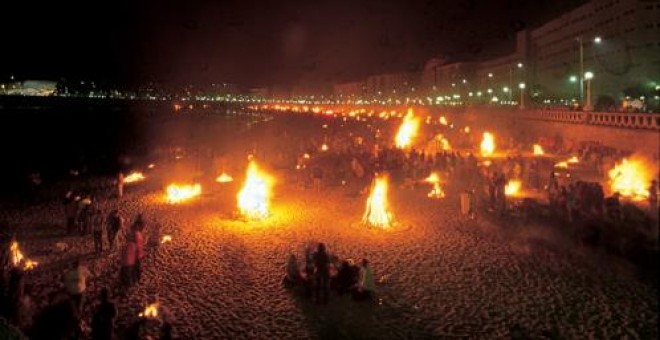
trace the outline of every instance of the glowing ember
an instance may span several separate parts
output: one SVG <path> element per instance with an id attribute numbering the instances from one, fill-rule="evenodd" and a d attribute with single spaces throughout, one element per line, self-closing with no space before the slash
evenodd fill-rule
<path id="1" fill-rule="evenodd" d="M 140 172 L 132 172 L 124 178 L 124 183 L 133 183 L 141 181 L 145 179 L 146 177 Z"/>
<path id="2" fill-rule="evenodd" d="M 162 244 L 167 243 L 172 241 L 172 239 L 171 235 L 163 235 L 160 242 Z"/>
<path id="3" fill-rule="evenodd" d="M 388 209 L 387 193 L 388 189 L 388 185 L 387 178 L 383 176 L 375 178 L 370 195 L 367 200 L 365 213 L 363 217 L 363 222 L 371 226 L 377 227 L 384 229 L 390 226 L 392 222 L 392 216 Z"/>
<path id="4" fill-rule="evenodd" d="M 167 193 L 166 198 L 168 203 L 173 204 L 181 203 L 188 200 L 201 194 L 201 184 L 188 185 L 184 185 L 170 184 L 167 188 Z"/>
<path id="5" fill-rule="evenodd" d="M 439 182 L 440 182 L 439 176 L 435 173 L 431 173 L 431 175 L 425 179 L 426 182 L 434 184 L 433 185 L 433 189 L 426 195 L 430 198 L 444 198 L 445 194 L 441 187 Z"/>
<path id="6" fill-rule="evenodd" d="M 322 151 L 326 151 L 328 150 L 328 146 L 325 142 L 324 144 L 322 144 L 321 149 Z"/>
<path id="7" fill-rule="evenodd" d="M 540 155 L 544 155 L 544 151 L 541 145 L 537 144 L 534 144 L 533 147 L 533 154 L 536 156 Z"/>
<path id="8" fill-rule="evenodd" d="M 466 134 L 470 133 L 470 128 L 469 126 L 465 126 L 464 131 Z"/>
<path id="9" fill-rule="evenodd" d="M 555 164 L 555 167 L 560 168 L 568 168 L 568 165 L 571 164 L 579 163 L 577 156 L 574 156 L 569 159 Z"/>
<path id="10" fill-rule="evenodd" d="M 449 124 L 448 123 L 447 119 L 443 116 L 441 116 L 439 120 L 440 124 L 445 125 L 445 126 Z"/>
<path id="11" fill-rule="evenodd" d="M 312 157 L 307 153 L 306 152 L 303 156 L 304 159 L 309 159 Z"/>
<path id="12" fill-rule="evenodd" d="M 651 181 L 651 177 L 650 172 L 644 161 L 633 159 L 629 160 L 625 158 L 619 163 L 615 164 L 615 167 L 609 171 L 610 187 L 612 193 L 618 192 L 621 196 L 635 200 L 643 200 L 648 198 L 650 194 L 648 187 Z"/>
<path id="13" fill-rule="evenodd" d="M 216 182 L 221 183 L 228 183 L 233 181 L 233 178 L 224 172 L 216 178 Z"/>
<path id="14" fill-rule="evenodd" d="M 151 163 L 153 164 L 149 164 L 148 167 L 150 169 L 151 169 L 155 168 L 155 164 Z"/>
<path id="15" fill-rule="evenodd" d="M 143 312 L 139 313 L 139 317 L 150 318 L 157 318 L 158 316 L 158 303 L 153 303 L 146 306 Z"/>
<path id="16" fill-rule="evenodd" d="M 487 132 L 484 132 L 480 147 L 482 157 L 483 156 L 490 156 L 494 153 L 495 149 L 495 146 L 494 137 L 491 133 Z"/>
<path id="17" fill-rule="evenodd" d="M 519 194 L 521 189 L 522 184 L 521 181 L 517 180 L 509 180 L 505 187 L 505 195 L 508 196 L 515 196 Z"/>
<path id="18" fill-rule="evenodd" d="M 405 148 L 411 146 L 412 140 L 416 135 L 420 124 L 419 119 L 414 117 L 413 114 L 412 109 L 409 109 L 407 114 L 404 118 L 402 123 L 396 136 L 395 143 L 398 148 Z"/>
<path id="19" fill-rule="evenodd" d="M 267 217 L 269 213 L 269 203 L 270 189 L 272 185 L 272 178 L 259 170 L 255 162 L 251 161 L 248 167 L 247 176 L 244 185 L 238 195 L 238 207 L 241 213 L 248 218 L 257 219 L 261 219 Z"/>

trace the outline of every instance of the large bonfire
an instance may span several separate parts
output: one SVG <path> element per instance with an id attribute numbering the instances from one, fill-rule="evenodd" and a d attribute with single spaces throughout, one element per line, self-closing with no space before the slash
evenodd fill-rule
<path id="1" fill-rule="evenodd" d="M 493 134 L 489 132 L 485 132 L 484 131 L 482 140 L 480 146 L 481 155 L 484 156 L 492 156 L 495 150 L 495 143 Z"/>
<path id="2" fill-rule="evenodd" d="M 430 198 L 444 198 L 445 194 L 440 185 L 440 179 L 437 173 L 434 172 L 425 179 L 426 182 L 433 184 L 433 189 L 426 195 Z"/>
<path id="3" fill-rule="evenodd" d="M 367 200 L 365 213 L 363 217 L 363 222 L 371 226 L 383 229 L 390 227 L 392 224 L 392 215 L 389 210 L 387 197 L 388 187 L 387 176 L 380 176 L 375 178 L 371 190 L 371 192 Z"/>
<path id="4" fill-rule="evenodd" d="M 650 185 L 651 179 L 650 169 L 643 160 L 637 159 L 628 159 L 624 158 L 621 162 L 617 163 L 614 168 L 609 171 L 610 187 L 612 193 L 618 192 L 621 196 L 635 200 L 643 200 L 648 198 L 650 194 L 648 187 Z"/>
<path id="5" fill-rule="evenodd" d="M 401 148 L 406 148 L 411 146 L 413 138 L 417 135 L 417 132 L 420 124 L 420 120 L 418 118 L 414 117 L 412 109 L 408 109 L 407 115 L 405 116 L 396 136 L 395 141 L 396 147 Z"/>
<path id="6" fill-rule="evenodd" d="M 242 188 L 237 197 L 238 201 L 238 207 L 241 213 L 245 216 L 252 219 L 261 219 L 267 217 L 269 213 L 269 204 L 270 192 L 272 184 L 272 178 L 259 170 L 255 162 L 251 161 L 248 167 L 246 180 Z"/>

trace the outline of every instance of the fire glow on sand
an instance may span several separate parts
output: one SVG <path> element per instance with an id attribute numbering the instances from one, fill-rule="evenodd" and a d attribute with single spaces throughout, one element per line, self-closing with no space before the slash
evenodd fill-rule
<path id="1" fill-rule="evenodd" d="M 370 226 L 386 229 L 392 225 L 392 215 L 389 210 L 387 197 L 388 187 L 387 176 L 377 176 L 374 180 L 371 191 L 366 203 L 366 210 L 363 219 L 364 223 Z"/>
<path id="2" fill-rule="evenodd" d="M 143 312 L 139 313 L 138 317 L 151 318 L 157 318 L 158 316 L 158 303 L 153 303 L 146 306 Z"/>
<path id="3" fill-rule="evenodd" d="M 262 219 L 268 216 L 269 212 L 269 202 L 273 180 L 270 176 L 259 170 L 255 162 L 251 161 L 248 166 L 246 179 L 242 188 L 237 197 L 238 201 L 238 207 L 242 215 L 251 219 Z"/>
<path id="4" fill-rule="evenodd" d="M 172 239 L 171 235 L 163 235 L 161 239 L 161 244 L 167 243 L 172 241 Z"/>

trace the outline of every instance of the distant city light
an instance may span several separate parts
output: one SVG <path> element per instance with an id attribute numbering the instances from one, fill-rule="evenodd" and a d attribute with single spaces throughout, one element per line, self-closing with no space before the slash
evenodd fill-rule
<path id="1" fill-rule="evenodd" d="M 601 37 L 598 36 L 594 38 L 594 42 L 598 44 L 600 44 L 602 41 Z"/>
<path id="2" fill-rule="evenodd" d="M 569 81 L 573 83 L 577 82 L 577 76 L 573 75 L 572 74 L 569 78 Z"/>
<path id="3" fill-rule="evenodd" d="M 503 92 L 509 92 L 509 87 L 505 86 L 504 88 L 503 86 Z"/>
<path id="4" fill-rule="evenodd" d="M 518 83 L 520 84 L 518 85 L 520 89 L 525 89 L 526 85 L 523 81 L 522 83 Z"/>
<path id="5" fill-rule="evenodd" d="M 593 78 L 594 76 L 594 74 L 592 72 L 588 71 L 584 73 L 586 74 L 584 75 L 585 79 L 589 80 Z"/>
<path id="6" fill-rule="evenodd" d="M 517 62 L 517 67 L 520 68 L 524 67 L 523 66 L 523 63 L 519 62 L 518 64 Z"/>
<path id="7" fill-rule="evenodd" d="M 493 74 L 492 73 L 488 73 L 488 77 L 491 78 L 493 77 Z"/>

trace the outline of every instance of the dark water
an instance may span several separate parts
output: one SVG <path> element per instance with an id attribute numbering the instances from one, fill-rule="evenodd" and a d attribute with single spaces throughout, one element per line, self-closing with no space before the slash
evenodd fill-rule
<path id="1" fill-rule="evenodd" d="M 0 183 L 2 196 L 13 193 L 18 193 L 30 187 L 29 174 L 38 172 L 44 183 L 51 183 L 70 176 L 70 169 L 79 172 L 80 176 L 116 174 L 119 169 L 131 166 L 139 160 L 146 161 L 157 147 L 173 142 L 173 137 L 162 130 L 185 124 L 185 122 L 172 122 L 182 113 L 174 114 L 172 102 L 147 102 L 53 98 L 0 97 L 0 153 L 3 158 Z M 216 114 L 222 110 L 216 105 L 212 110 L 207 110 L 206 114 Z M 193 132 L 183 131 L 187 135 Z"/>

